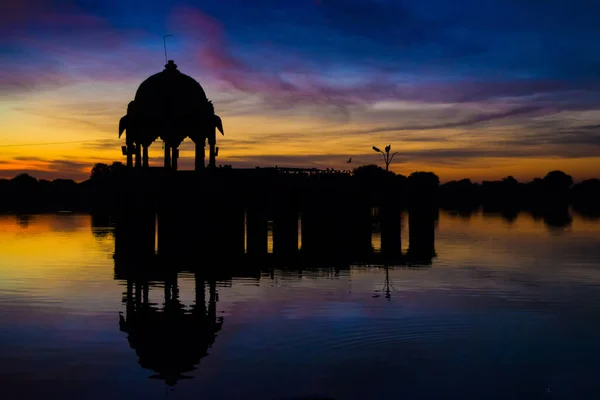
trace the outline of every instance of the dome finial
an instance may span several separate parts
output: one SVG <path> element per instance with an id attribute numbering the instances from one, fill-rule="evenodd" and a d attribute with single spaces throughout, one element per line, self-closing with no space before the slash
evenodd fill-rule
<path id="1" fill-rule="evenodd" d="M 165 66 L 165 70 L 168 71 L 175 71 L 177 70 L 177 66 L 174 62 L 173 60 L 169 60 L 167 64 Z"/>

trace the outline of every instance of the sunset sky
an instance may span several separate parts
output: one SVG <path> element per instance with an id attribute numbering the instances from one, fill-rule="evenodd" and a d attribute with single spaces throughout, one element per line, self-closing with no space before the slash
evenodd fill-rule
<path id="1" fill-rule="evenodd" d="M 590 0 L 462 0 L 458 2 L 438 0 L 286 0 L 150 1 L 18 0 L 0 4 L 0 179 L 25 171 L 39 178 L 86 179 L 94 162 L 123 161 L 117 127 L 141 81 L 164 68 L 163 34 L 173 34 L 167 40 L 169 56 L 182 72 L 198 79 L 224 122 L 225 136 L 219 138 L 219 164 L 247 167 L 274 165 L 341 168 L 382 161 L 370 147 L 391 144 L 399 153 L 392 170 L 405 174 L 419 170 L 435 171 L 443 181 L 467 177 L 478 181 L 511 175 L 523 181 L 561 168 L 578 180 L 600 176 L 600 30 L 598 26 L 600 3 Z M 180 167 L 193 168 L 190 140 L 182 146 Z M 151 146 L 151 164 L 161 164 L 161 142 Z"/>

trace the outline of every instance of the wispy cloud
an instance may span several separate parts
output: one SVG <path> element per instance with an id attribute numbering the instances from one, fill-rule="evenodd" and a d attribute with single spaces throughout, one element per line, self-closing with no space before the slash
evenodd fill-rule
<path id="1" fill-rule="evenodd" d="M 17 148 L 31 153 L 10 153 L 2 167 L 17 165 L 25 170 L 53 171 L 57 174 L 80 174 L 94 162 L 121 155 L 115 127 L 142 80 L 163 68 L 162 36 L 167 32 L 175 36 L 167 45 L 181 71 L 196 78 L 203 85 L 225 123 L 227 136 L 220 139 L 222 162 L 248 166 L 282 164 L 294 165 L 343 166 L 347 156 L 366 157 L 373 141 L 391 143 L 402 150 L 404 163 L 457 166 L 480 158 L 512 160 L 518 170 L 518 159 L 553 157 L 559 166 L 584 157 L 593 157 L 599 146 L 600 106 L 599 52 L 591 51 L 600 38 L 594 18 L 600 9 L 591 2 L 574 0 L 566 8 L 558 1 L 501 2 L 491 7 L 477 0 L 466 0 L 459 9 L 444 1 L 402 2 L 339 0 L 284 2 L 232 0 L 191 5 L 149 4 L 142 8 L 124 1 L 82 2 L 75 0 L 24 0 L 0 5 L 0 105 L 3 116 L 1 130 L 28 138 L 23 142 L 71 142 L 80 135 L 82 143 L 76 146 L 88 159 L 50 164 L 51 159 L 68 160 L 60 147 Z M 159 144 L 151 147 L 152 160 L 158 158 Z M 181 151 L 191 153 L 194 146 L 185 141 Z"/>

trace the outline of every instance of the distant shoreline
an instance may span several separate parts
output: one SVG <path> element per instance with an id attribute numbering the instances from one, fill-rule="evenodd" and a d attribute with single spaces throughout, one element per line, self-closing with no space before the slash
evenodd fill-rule
<path id="1" fill-rule="evenodd" d="M 251 193 L 253 185 L 264 189 L 274 178 L 293 187 L 304 182 L 326 181 L 328 189 L 335 191 L 337 187 L 344 190 L 352 189 L 353 193 L 372 198 L 384 196 L 406 209 L 411 198 L 426 199 L 437 207 L 448 210 L 467 211 L 482 208 L 489 210 L 538 210 L 571 207 L 578 212 L 587 215 L 597 215 L 600 208 L 600 179 L 590 179 L 575 184 L 572 177 L 560 171 L 552 171 L 542 178 L 536 178 L 529 182 L 519 182 L 510 176 L 498 181 L 486 181 L 474 183 L 467 179 L 440 184 L 438 176 L 431 172 L 415 172 L 407 177 L 386 171 L 379 166 L 367 165 L 356 168 L 352 171 L 285 169 L 262 168 L 243 170 L 228 168 L 216 168 L 214 172 L 203 172 L 226 185 L 230 178 L 232 186 L 242 182 Z M 61 210 L 89 213 L 112 214 L 115 210 L 118 195 L 122 190 L 124 182 L 145 173 L 143 169 L 129 169 L 116 161 L 113 165 L 96 164 L 91 172 L 90 179 L 79 183 L 69 179 L 39 180 L 27 174 L 21 174 L 11 179 L 0 179 L 0 212 L 25 213 L 57 212 Z M 195 179 L 194 172 L 177 172 L 179 177 Z M 147 173 L 153 174 L 156 170 Z"/>

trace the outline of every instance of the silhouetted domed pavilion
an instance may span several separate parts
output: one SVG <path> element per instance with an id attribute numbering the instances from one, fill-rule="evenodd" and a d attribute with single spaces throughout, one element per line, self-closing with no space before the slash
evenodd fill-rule
<path id="1" fill-rule="evenodd" d="M 126 145 L 123 152 L 127 155 L 127 165 L 133 168 L 133 158 L 135 154 L 135 167 L 148 167 L 148 148 L 158 137 L 165 142 L 164 167 L 170 169 L 177 170 L 178 147 L 187 136 L 196 143 L 196 169 L 204 168 L 204 148 L 207 138 L 210 146 L 209 166 L 214 167 L 217 153 L 215 129 L 218 129 L 223 135 L 223 127 L 220 117 L 215 114 L 212 102 L 208 99 L 202 86 L 193 78 L 180 72 L 173 60 L 169 60 L 163 71 L 149 77 L 139 86 L 134 100 L 129 103 L 126 115 L 120 119 L 119 136 L 126 130 Z M 143 160 L 140 152 L 143 148 Z"/>
<path id="2" fill-rule="evenodd" d="M 170 60 L 163 71 L 151 76 L 141 83 L 136 93 L 135 98 L 136 105 L 142 112 L 152 114 L 152 113 L 160 115 L 164 112 L 173 112 L 174 114 L 185 113 L 194 114 L 205 105 L 208 100 L 204 90 L 198 82 L 191 77 L 180 72 L 173 60 Z"/>

